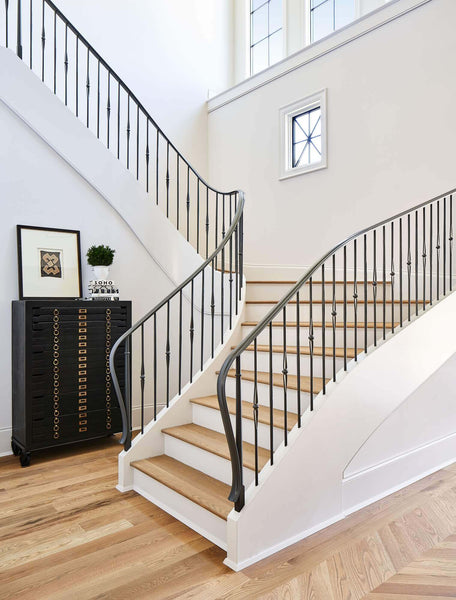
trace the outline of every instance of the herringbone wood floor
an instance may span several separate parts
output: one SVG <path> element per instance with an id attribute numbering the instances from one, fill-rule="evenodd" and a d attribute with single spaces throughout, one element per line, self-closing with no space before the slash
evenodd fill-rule
<path id="1" fill-rule="evenodd" d="M 133 492 L 122 495 L 115 490 L 118 445 L 113 438 L 100 443 L 37 454 L 28 469 L 21 469 L 17 459 L 8 457 L 0 460 L 0 599 L 42 600 L 131 599 L 269 599 L 356 600 L 366 597 L 370 600 L 438 600 L 456 595 L 456 465 L 449 467 L 349 517 L 343 521 L 239 573 L 232 572 L 223 565 L 224 552 Z"/>

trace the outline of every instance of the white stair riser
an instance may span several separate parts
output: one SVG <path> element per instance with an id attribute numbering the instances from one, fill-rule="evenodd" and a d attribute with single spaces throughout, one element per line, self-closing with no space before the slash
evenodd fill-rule
<path id="1" fill-rule="evenodd" d="M 284 395 L 283 388 L 278 386 L 273 386 L 273 408 L 284 410 Z M 258 383 L 258 398 L 259 404 L 269 407 L 269 385 Z M 253 402 L 254 383 L 246 380 L 242 380 L 242 400 Z M 292 389 L 288 388 L 287 393 L 287 403 L 288 411 L 297 413 L 297 391 Z M 234 377 L 228 377 L 226 381 L 226 390 L 227 396 L 235 397 L 236 393 L 236 386 Z M 307 409 L 310 401 L 310 394 L 301 390 L 301 414 Z"/>
<path id="2" fill-rule="evenodd" d="M 246 305 L 246 320 L 251 321 L 259 321 L 263 319 L 274 306 L 274 304 L 260 304 L 255 303 Z M 295 321 L 297 317 L 297 308 L 296 304 L 288 304 L 286 311 L 286 321 Z M 323 316 L 322 305 L 313 303 L 312 311 L 313 321 L 321 322 Z M 300 314 L 300 321 L 309 321 L 310 317 L 310 305 L 301 303 L 299 312 Z M 355 308 L 353 304 L 347 304 L 346 311 L 348 322 L 354 322 L 355 316 Z M 344 305 L 341 303 L 336 305 L 336 320 L 343 323 L 344 315 Z M 358 302 L 356 313 L 358 322 L 364 322 L 364 304 Z M 383 304 L 380 302 L 376 304 L 376 320 L 383 322 Z M 367 304 L 367 318 L 369 322 L 374 320 L 375 304 Z M 386 322 L 391 322 L 393 312 L 391 304 L 385 304 L 385 318 Z M 324 313 L 326 322 L 331 321 L 332 304 L 326 303 Z M 399 322 L 400 308 L 399 304 L 394 304 L 394 318 L 395 322 Z M 283 322 L 283 313 L 282 310 L 273 320 Z M 407 316 L 408 304 L 403 304 L 403 317 Z M 411 305 L 413 311 L 415 306 Z"/>
<path id="3" fill-rule="evenodd" d="M 357 334 L 358 348 L 364 348 L 364 328 L 347 328 L 347 347 L 354 348 L 355 340 L 355 331 Z M 287 327 L 286 336 L 286 341 L 288 346 L 297 346 L 297 327 Z M 272 327 L 272 343 L 275 345 L 283 345 L 283 328 L 279 327 Z M 314 327 L 314 342 L 315 346 L 322 347 L 323 331 L 321 327 Z M 335 344 L 336 347 L 343 347 L 344 341 L 344 333 L 343 328 L 336 327 L 335 331 L 336 335 Z M 333 331 L 332 327 L 326 327 L 325 333 L 326 347 L 333 347 Z M 258 344 L 269 345 L 269 328 L 259 333 Z M 309 333 L 308 327 L 300 327 L 300 344 L 307 343 L 307 337 Z M 367 334 L 368 346 L 374 343 L 374 328 L 367 328 Z M 243 337 L 247 336 L 254 328 L 250 326 L 243 326 L 242 331 Z M 377 340 L 382 336 L 382 329 L 377 327 Z"/>
<path id="4" fill-rule="evenodd" d="M 269 372 L 269 352 L 257 352 L 257 371 Z M 242 354 L 241 361 L 241 369 L 254 370 L 254 351 L 246 351 Z M 321 355 L 314 355 L 313 360 L 313 375 L 320 378 L 323 374 L 323 360 Z M 310 376 L 311 364 L 310 355 L 301 355 L 300 363 L 301 375 L 305 375 Z M 287 356 L 287 368 L 289 374 L 297 375 L 297 355 L 289 353 Z M 283 353 L 273 353 L 273 373 L 281 373 L 283 368 Z M 332 372 L 333 364 L 332 354 L 326 351 L 325 367 L 326 377 L 328 377 L 328 373 Z M 343 368 L 344 364 L 343 358 L 336 357 L 336 372 Z M 347 363 L 353 360 L 347 356 Z"/>
<path id="5" fill-rule="evenodd" d="M 217 516 L 154 479 L 136 469 L 133 469 L 133 489 L 138 493 L 191 528 L 223 549 L 227 550 L 227 525 L 225 520 Z"/>
<path id="6" fill-rule="evenodd" d="M 170 457 L 225 483 L 231 486 L 232 480 L 231 462 L 221 457 L 186 442 L 165 434 L 164 437 L 164 453 Z M 244 467 L 244 480 L 248 486 L 254 480 L 254 472 Z"/>
<path id="7" fill-rule="evenodd" d="M 247 300 L 273 300 L 277 302 L 289 292 L 293 284 L 251 284 L 247 283 Z M 319 282 L 312 285 L 312 296 L 314 300 L 322 300 L 322 286 Z M 335 286 L 335 295 L 337 300 L 343 300 L 344 296 L 344 285 L 338 282 Z M 300 291 L 300 300 L 308 300 L 310 296 L 310 285 L 305 285 Z M 325 283 L 325 295 L 326 299 L 332 299 L 333 295 L 332 283 Z M 363 283 L 358 282 L 357 291 L 359 299 L 364 299 L 365 295 Z M 346 292 L 348 300 L 353 298 L 354 288 L 353 284 L 347 284 Z M 368 282 L 367 291 L 367 299 L 373 299 L 373 291 L 372 284 Z M 377 299 L 383 299 L 383 285 L 378 284 L 377 289 Z M 386 299 L 390 299 L 392 291 L 390 284 L 386 288 Z"/>
<path id="8" fill-rule="evenodd" d="M 193 404 L 193 423 L 197 424 L 220 433 L 225 434 L 221 417 L 219 410 L 215 410 L 201 405 Z M 270 430 L 269 425 L 259 422 L 258 425 L 258 445 L 263 448 L 270 448 Z M 244 418 L 242 419 L 243 441 L 254 444 L 255 440 L 254 427 L 254 423 L 252 419 Z M 284 431 L 273 426 L 273 446 L 275 451 L 283 440 L 284 436 Z M 233 431 L 236 431 L 235 415 L 230 415 Z"/>

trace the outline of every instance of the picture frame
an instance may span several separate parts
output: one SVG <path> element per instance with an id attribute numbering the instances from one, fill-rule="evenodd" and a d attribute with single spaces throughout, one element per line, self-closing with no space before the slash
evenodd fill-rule
<path id="1" fill-rule="evenodd" d="M 49 228 L 35 226 L 17 225 L 18 276 L 19 282 L 19 299 L 77 299 L 82 298 L 81 265 L 80 231 L 67 229 Z"/>

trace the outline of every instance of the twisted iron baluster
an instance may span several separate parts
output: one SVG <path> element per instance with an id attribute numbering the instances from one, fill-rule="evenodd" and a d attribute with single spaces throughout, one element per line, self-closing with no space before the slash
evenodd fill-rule
<path id="1" fill-rule="evenodd" d="M 282 370 L 283 382 L 284 406 L 284 442 L 286 447 L 288 441 L 287 436 L 287 396 L 288 374 L 287 350 L 286 321 L 286 306 L 284 306 L 283 311 L 283 366 Z"/>

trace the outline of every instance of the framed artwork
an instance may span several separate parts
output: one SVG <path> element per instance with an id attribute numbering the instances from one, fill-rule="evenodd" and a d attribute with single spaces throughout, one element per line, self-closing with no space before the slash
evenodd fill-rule
<path id="1" fill-rule="evenodd" d="M 18 262 L 19 280 L 19 299 L 52 298 L 82 298 L 80 235 L 79 231 L 73 230 L 17 225 Z"/>

